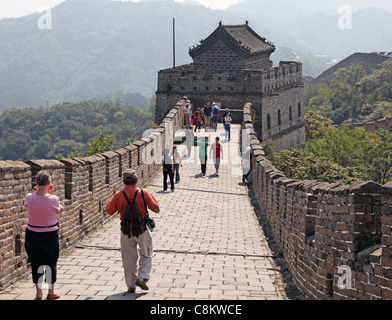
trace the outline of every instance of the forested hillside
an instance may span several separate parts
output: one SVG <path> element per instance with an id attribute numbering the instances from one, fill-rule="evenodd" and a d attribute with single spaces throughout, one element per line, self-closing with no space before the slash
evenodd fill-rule
<path id="1" fill-rule="evenodd" d="M 78 103 L 64 103 L 48 108 L 30 108 L 9 110 L 4 112 L 0 115 L 0 159 L 11 160 L 52 159 L 66 157 L 71 153 L 83 155 L 87 154 L 90 144 L 94 138 L 98 138 L 102 132 L 115 138 L 115 142 L 110 146 L 113 148 L 126 146 L 130 141 L 141 138 L 144 131 L 154 125 L 152 112 L 133 107 L 130 103 L 125 103 L 118 99 L 111 101 L 85 101 Z"/>
<path id="2" fill-rule="evenodd" d="M 288 177 L 299 180 L 316 180 L 322 182 L 334 183 L 339 182 L 350 184 L 360 181 L 373 181 L 384 184 L 392 180 L 392 133 L 386 130 L 379 130 L 375 132 L 366 132 L 365 128 L 357 128 L 350 130 L 347 126 L 335 127 L 330 119 L 321 116 L 314 112 L 307 112 L 305 118 L 306 124 L 307 141 L 303 149 L 285 150 L 275 153 L 272 140 L 263 143 L 265 154 L 274 164 L 281 171 Z"/>
<path id="3" fill-rule="evenodd" d="M 366 132 L 365 128 L 356 128 L 352 130 L 344 124 L 376 120 L 392 115 L 392 59 L 385 62 L 377 69 L 368 75 L 360 65 L 355 65 L 337 70 L 330 84 L 323 84 L 312 87 L 308 85 L 305 90 L 305 102 L 307 112 L 305 116 L 307 141 L 303 149 L 274 152 L 273 141 L 264 142 L 264 148 L 267 156 L 274 164 L 280 170 L 290 178 L 302 180 L 315 180 L 332 183 L 337 182 L 351 183 L 372 180 L 381 184 L 392 181 L 392 133 L 386 130 L 379 130 L 375 132 Z"/>
<path id="4" fill-rule="evenodd" d="M 337 28 L 337 0 L 332 3 L 297 0 L 293 1 L 281 0 L 273 2 L 245 0 L 226 10 L 211 10 L 206 7 L 189 2 L 155 1 L 129 2 L 104 0 L 67 0 L 52 9 L 52 29 L 39 29 L 37 24 L 42 12 L 17 19 L 0 19 L 0 112 L 11 107 L 35 107 L 52 105 L 65 102 L 75 102 L 120 91 L 138 93 L 150 98 L 156 90 L 158 71 L 172 66 L 172 19 L 176 17 L 176 61 L 178 65 L 192 62 L 188 54 L 189 47 L 196 45 L 216 28 L 220 20 L 226 24 L 240 24 L 248 20 L 254 30 L 277 46 L 277 51 L 271 57 L 275 65 L 281 60 L 297 59 L 304 62 L 304 75 L 316 76 L 327 68 L 325 54 L 334 59 L 342 59 L 357 51 L 379 51 L 392 45 L 392 39 L 379 30 L 389 30 L 392 26 L 392 13 L 378 9 L 367 9 L 353 14 L 353 30 L 341 30 Z"/>
<path id="5" fill-rule="evenodd" d="M 334 77 L 330 84 L 323 84 L 312 87 L 307 85 L 305 89 L 305 106 L 308 111 L 315 111 L 324 116 L 331 119 L 335 124 L 374 121 L 392 115 L 392 58 L 382 64 L 379 68 L 368 75 L 360 65 L 353 65 L 349 67 L 340 69 L 335 72 Z"/>
<path id="6" fill-rule="evenodd" d="M 200 36 L 205 34 L 213 26 L 217 25 L 217 20 L 211 10 L 201 6 L 187 6 L 171 2 L 163 3 L 143 2 L 139 3 L 103 0 L 68 0 L 52 9 L 52 30 L 40 30 L 37 25 L 40 13 L 17 19 L 0 20 L 0 111 L 10 107 L 34 107 L 52 105 L 58 103 L 79 101 L 120 91 L 138 93 L 150 98 L 156 90 L 158 71 L 172 65 L 172 17 L 177 16 L 178 26 L 188 26 L 177 30 L 178 51 L 177 58 L 178 63 L 187 63 L 191 61 L 187 54 L 189 46 L 198 42 Z M 212 21 L 209 25 L 199 22 L 202 18 Z"/>

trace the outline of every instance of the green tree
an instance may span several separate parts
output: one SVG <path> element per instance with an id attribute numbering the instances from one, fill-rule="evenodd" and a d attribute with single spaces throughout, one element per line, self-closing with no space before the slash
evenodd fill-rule
<path id="1" fill-rule="evenodd" d="M 362 105 L 363 97 L 362 93 L 359 88 L 358 83 L 366 74 L 362 66 L 358 65 L 354 65 L 340 69 L 335 72 L 335 77 L 331 82 L 329 88 L 331 94 L 329 98 L 332 106 L 332 115 L 334 122 L 339 124 L 348 119 L 354 120 L 357 119 L 359 113 Z"/>
<path id="2" fill-rule="evenodd" d="M 321 136 L 325 130 L 329 130 L 332 126 L 333 123 L 331 119 L 328 118 L 321 115 L 320 113 L 312 111 L 309 111 L 305 113 L 305 123 L 306 141 L 311 140 L 317 138 Z"/>
<path id="3" fill-rule="evenodd" d="M 326 157 L 317 155 L 307 152 L 304 150 L 285 150 L 280 152 L 276 155 L 274 163 L 278 169 L 285 173 L 289 177 L 293 179 L 304 180 L 314 180 L 331 183 L 339 181 L 345 183 L 352 183 L 359 180 L 358 174 L 354 168 L 345 168 L 331 161 Z"/>
<path id="4" fill-rule="evenodd" d="M 304 91 L 305 105 L 306 111 L 312 111 L 317 112 L 321 115 L 329 118 L 336 124 L 371 121 L 392 115 L 392 61 L 389 60 L 380 65 L 380 68 L 367 75 L 362 67 L 355 65 L 337 70 L 334 75 L 334 79 L 328 84 L 325 83 L 315 86 L 306 85 Z"/>
<path id="5" fill-rule="evenodd" d="M 101 132 L 99 136 L 93 139 L 92 140 L 89 146 L 89 148 L 87 152 L 87 156 L 90 156 L 98 153 L 102 153 L 107 151 L 111 151 L 113 146 L 116 144 L 116 141 L 112 131 L 111 130 L 107 130 L 102 132 Z"/>
<path id="6" fill-rule="evenodd" d="M 377 69 L 367 76 L 362 79 L 358 84 L 359 87 L 362 91 L 367 97 L 367 101 L 371 103 L 375 101 L 386 100 L 392 100 L 392 60 L 388 60 L 382 64 L 381 68 Z"/>
<path id="7" fill-rule="evenodd" d="M 363 163 L 363 154 L 369 150 L 371 146 L 371 141 L 366 138 L 367 134 L 365 128 L 355 128 L 354 130 L 350 130 L 347 126 L 343 126 L 340 128 L 332 128 L 326 132 L 322 137 L 306 142 L 305 151 L 320 156 L 325 156 L 331 161 L 345 167 L 354 167 L 359 169 L 362 171 L 366 170 Z"/>
<path id="8" fill-rule="evenodd" d="M 364 156 L 365 160 L 368 165 L 367 170 L 369 179 L 384 184 L 392 180 L 392 134 L 386 130 L 382 129 L 377 131 L 373 134 L 369 134 L 369 138 L 372 142 L 371 146 L 368 151 Z"/>
<path id="9" fill-rule="evenodd" d="M 327 124 L 324 128 L 320 123 L 320 131 L 317 133 L 317 126 L 313 127 L 313 138 L 308 140 L 303 148 L 299 150 L 285 150 L 275 153 L 272 141 L 264 141 L 263 146 L 266 157 L 272 161 L 275 166 L 289 177 L 293 179 L 306 180 L 316 180 L 324 182 L 337 182 L 352 183 L 360 180 L 365 181 L 371 180 L 381 184 L 384 184 L 392 180 L 392 133 L 386 130 L 379 130 L 375 132 L 368 132 L 363 128 L 350 129 L 346 126 L 337 127 L 329 126 L 330 121 L 320 118 Z M 311 117 L 311 123 L 317 123 L 312 120 L 319 117 L 313 113 Z"/>
<path id="10" fill-rule="evenodd" d="M 115 138 L 115 144 L 110 147 L 122 148 L 128 144 L 128 139 L 139 139 L 144 131 L 153 125 L 153 118 L 151 113 L 145 110 L 136 108 L 128 103 L 117 100 L 113 102 L 91 100 L 75 103 L 62 103 L 49 108 L 12 109 L 0 114 L 0 158 L 8 160 L 23 160 L 56 158 L 74 153 L 80 155 L 80 153 L 86 153 L 92 140 L 100 135 L 104 130 L 110 130 Z"/>

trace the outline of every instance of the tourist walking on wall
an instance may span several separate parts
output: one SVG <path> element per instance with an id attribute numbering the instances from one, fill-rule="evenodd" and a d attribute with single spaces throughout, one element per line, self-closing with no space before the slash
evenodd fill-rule
<path id="1" fill-rule="evenodd" d="M 210 103 L 209 101 L 204 109 L 204 114 L 205 126 L 205 130 L 207 130 L 209 129 L 211 124 L 212 108 Z"/>
<path id="2" fill-rule="evenodd" d="M 187 129 L 191 127 L 190 122 L 192 114 L 192 105 L 191 105 L 189 100 L 187 100 L 184 109 L 184 117 L 185 125 Z"/>
<path id="3" fill-rule="evenodd" d="M 231 125 L 232 119 L 229 111 L 224 118 L 225 137 L 226 140 L 230 141 L 231 137 Z"/>
<path id="4" fill-rule="evenodd" d="M 121 247 L 121 252 L 124 270 L 125 280 L 129 293 L 134 293 L 137 286 L 144 290 L 150 290 L 146 284 L 149 279 L 152 268 L 152 259 L 153 251 L 151 234 L 147 227 L 143 223 L 143 228 L 140 235 L 136 236 L 132 234 L 128 235 L 121 232 L 121 237 L 120 241 Z M 124 189 L 115 193 L 109 200 L 106 206 L 106 212 L 111 216 L 117 212 L 120 212 L 120 220 L 123 221 L 126 208 L 128 204 L 128 200 L 134 201 L 139 209 L 141 217 L 144 221 L 147 217 L 149 209 L 156 213 L 160 212 L 159 202 L 151 195 L 149 191 L 144 189 L 140 190 L 137 186 L 138 178 L 134 170 L 128 168 L 122 175 L 124 185 Z"/>
<path id="5" fill-rule="evenodd" d="M 223 125 L 225 122 L 224 121 L 226 116 L 229 114 L 229 110 L 227 107 L 222 115 L 222 120 L 221 118 Z"/>
<path id="6" fill-rule="evenodd" d="M 56 215 L 62 213 L 63 208 L 58 197 L 53 194 L 53 188 L 50 175 L 47 171 L 40 171 L 35 175 L 36 191 L 28 194 L 25 198 L 24 205 L 27 209 L 28 213 L 28 224 L 26 228 L 25 247 L 28 257 L 31 263 L 32 278 L 36 288 L 36 296 L 34 300 L 43 300 L 42 284 L 44 271 L 45 268 L 45 280 L 49 286 L 47 300 L 54 300 L 60 297 L 54 290 L 54 285 L 57 279 L 57 262 L 59 255 L 59 246 L 58 223 Z"/>
<path id="7" fill-rule="evenodd" d="M 208 142 L 208 137 L 202 137 L 196 141 L 196 143 L 199 147 L 199 158 L 201 166 L 201 173 L 204 177 L 206 173 L 207 162 L 208 154 L 207 150 L 208 150 L 209 143 Z"/>
<path id="8" fill-rule="evenodd" d="M 217 130 L 217 126 L 219 114 L 219 108 L 214 102 L 212 106 L 212 117 L 211 119 L 212 127 L 215 131 Z"/>
<path id="9" fill-rule="evenodd" d="M 219 169 L 220 163 L 223 158 L 223 149 L 221 144 L 220 143 L 220 138 L 218 137 L 216 137 L 215 143 L 213 143 L 210 149 L 210 159 L 212 156 L 214 163 L 214 164 L 216 171 L 216 175 L 219 175 Z"/>
<path id="10" fill-rule="evenodd" d="M 192 129 L 187 129 L 185 133 L 185 144 L 187 148 L 187 152 L 186 159 L 189 159 L 192 155 L 192 148 L 195 144 L 194 138 L 194 134 Z"/>
<path id="11" fill-rule="evenodd" d="M 195 126 L 195 129 L 194 131 L 195 133 L 197 129 L 199 133 L 201 128 L 202 122 L 202 115 L 201 110 L 199 107 L 195 113 L 194 112 L 193 118 L 193 122 Z"/>
<path id="12" fill-rule="evenodd" d="M 165 153 L 162 157 L 163 173 L 163 188 L 165 192 L 168 188 L 167 181 L 168 176 L 170 181 L 171 187 L 171 191 L 174 192 L 174 167 L 173 156 L 170 155 L 170 151 L 169 149 L 165 149 Z"/>
<path id="13" fill-rule="evenodd" d="M 182 161 L 181 156 L 177 149 L 177 146 L 173 146 L 173 149 L 172 154 L 174 166 L 175 180 L 176 183 L 180 182 L 180 176 L 179 171 L 180 165 L 182 168 Z"/>

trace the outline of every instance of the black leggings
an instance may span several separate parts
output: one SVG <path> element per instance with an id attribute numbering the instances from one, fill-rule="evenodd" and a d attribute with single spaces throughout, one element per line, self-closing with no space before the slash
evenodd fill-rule
<path id="1" fill-rule="evenodd" d="M 203 174 L 206 174 L 207 162 L 207 155 L 203 156 L 199 156 L 199 158 L 201 165 L 201 170 Z"/>
<path id="2" fill-rule="evenodd" d="M 50 232 L 36 232 L 26 229 L 25 249 L 26 249 L 30 263 L 31 261 L 33 283 L 37 284 L 44 273 L 43 269 L 45 265 L 45 281 L 49 284 L 54 284 L 57 279 L 57 261 L 59 257 L 59 243 L 58 230 Z M 47 267 L 50 267 L 49 271 Z"/>

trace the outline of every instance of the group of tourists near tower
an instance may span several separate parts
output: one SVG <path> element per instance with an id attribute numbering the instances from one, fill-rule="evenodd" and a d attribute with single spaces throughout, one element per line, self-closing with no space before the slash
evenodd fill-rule
<path id="1" fill-rule="evenodd" d="M 160 213 L 160 204 L 148 190 L 137 187 L 138 177 L 135 170 L 129 169 L 122 173 L 123 188 L 115 193 L 108 201 L 106 205 L 106 214 L 113 215 L 119 211 L 121 224 L 121 253 L 126 284 L 128 293 L 135 293 L 136 287 L 149 291 L 148 283 L 152 267 L 152 259 L 153 251 L 151 231 L 153 231 L 154 223 L 148 214 L 149 210 Z M 44 279 L 48 286 L 47 300 L 59 299 L 60 295 L 56 293 L 54 287 L 57 277 L 57 261 L 59 257 L 59 229 L 57 215 L 62 214 L 63 208 L 58 197 L 53 194 L 53 186 L 49 172 L 44 170 L 37 173 L 35 177 L 36 188 L 26 196 L 24 204 L 28 212 L 28 222 L 26 230 L 25 248 L 31 265 L 32 279 L 36 289 L 36 295 L 34 300 L 43 300 L 42 283 Z M 218 135 L 215 140 L 211 145 L 207 136 L 195 141 L 193 127 L 200 131 L 202 125 L 207 130 L 216 131 L 220 112 L 219 107 L 214 103 L 207 103 L 205 107 L 192 112 L 192 106 L 189 101 L 184 108 L 184 126 L 194 145 L 198 146 L 201 169 L 201 176 L 206 176 L 208 153 L 208 147 L 210 147 L 209 157 L 213 159 L 215 170 L 215 176 L 219 176 L 219 169 L 223 153 L 223 148 Z M 163 191 L 168 189 L 167 178 L 170 178 L 171 191 L 174 192 L 175 184 L 180 182 L 180 168 L 182 164 L 182 157 L 176 145 L 171 149 L 166 149 L 162 157 L 163 179 Z M 230 113 L 226 108 L 222 118 L 226 133 L 225 137 L 226 141 L 230 141 L 230 125 L 232 121 Z M 250 166 L 250 157 L 246 165 L 243 161 L 243 183 L 248 178 Z M 189 157 L 191 148 L 187 145 Z M 201 122 L 194 126 L 194 121 Z M 245 152 L 249 152 L 249 147 Z"/>
<path id="2" fill-rule="evenodd" d="M 207 136 L 200 137 L 195 140 L 194 133 L 200 133 L 203 127 L 206 132 L 217 132 L 218 122 L 222 121 L 225 131 L 225 141 L 229 142 L 231 139 L 231 128 L 232 118 L 228 107 L 222 112 L 218 104 L 214 102 L 212 103 L 208 102 L 201 108 L 194 108 L 190 101 L 191 100 L 187 100 L 183 110 L 184 114 L 184 125 L 186 132 L 186 143 L 189 157 L 191 153 L 191 146 L 195 145 L 199 147 L 198 152 L 201 169 L 201 176 L 206 176 L 208 158 L 212 159 L 215 167 L 215 176 L 219 176 L 219 169 L 221 161 L 223 158 L 223 148 L 218 135 L 212 143 Z M 165 149 L 162 159 L 163 171 L 163 190 L 168 191 L 168 180 L 169 178 L 171 192 L 175 191 L 175 184 L 180 182 L 180 167 L 182 167 L 182 158 L 178 150 L 177 146 L 173 146 L 173 150 Z M 208 147 L 210 147 L 210 151 L 208 154 Z"/>

